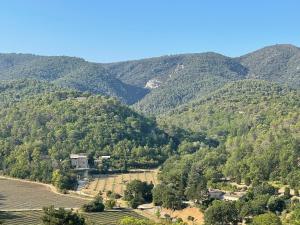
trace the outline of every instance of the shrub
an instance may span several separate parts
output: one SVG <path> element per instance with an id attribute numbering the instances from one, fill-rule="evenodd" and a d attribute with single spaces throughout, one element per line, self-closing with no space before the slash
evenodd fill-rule
<path id="1" fill-rule="evenodd" d="M 82 210 L 85 212 L 103 212 L 105 208 L 105 205 L 103 204 L 103 200 L 101 196 L 97 196 L 92 202 L 85 204 L 82 206 Z"/>
<path id="2" fill-rule="evenodd" d="M 52 206 L 49 207 L 44 207 L 43 210 L 44 213 L 42 217 L 43 224 L 48 225 L 57 225 L 68 224 L 85 225 L 85 219 L 78 214 L 71 211 L 68 211 L 62 208 L 61 208 L 57 210 Z"/>

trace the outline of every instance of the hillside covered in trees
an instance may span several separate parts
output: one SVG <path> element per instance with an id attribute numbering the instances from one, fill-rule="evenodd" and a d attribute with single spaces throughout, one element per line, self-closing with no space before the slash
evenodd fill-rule
<path id="1" fill-rule="evenodd" d="M 61 56 L 39 56 L 28 54 L 0 54 L 0 80 L 9 80 L 30 79 L 50 82 L 51 83 L 65 87 L 76 89 L 80 91 L 85 91 L 96 94 L 101 94 L 116 97 L 125 103 L 132 104 L 145 95 L 148 91 L 131 85 L 130 84 L 126 84 L 114 77 L 99 63 L 90 63 L 80 58 Z"/>
<path id="2" fill-rule="evenodd" d="M 55 91 L 55 92 L 33 96 L 0 109 L 0 165 L 4 173 L 11 176 L 49 182 L 54 169 L 68 169 L 70 165 L 69 159 L 70 153 L 87 153 L 90 158 L 105 155 L 111 155 L 113 159 L 113 167 L 117 169 L 123 169 L 135 167 L 151 167 L 159 165 L 168 157 L 172 150 L 169 146 L 170 139 L 166 133 L 157 127 L 155 121 L 144 117 L 133 111 L 115 99 L 95 95 L 83 94 L 72 91 Z"/>
<path id="3" fill-rule="evenodd" d="M 134 108 L 142 112 L 155 115 L 167 112 L 175 107 L 204 96 L 222 87 L 229 82 L 246 79 L 258 79 L 286 84 L 294 88 L 300 88 L 300 51 L 298 47 L 290 45 L 274 45 L 256 51 L 237 58 L 233 58 L 210 52 L 205 53 L 173 55 L 137 60 L 113 63 L 91 63 L 79 58 L 62 56 L 49 57 L 26 54 L 0 54 L 0 80 L 8 80 L 31 79 L 46 81 L 61 86 L 87 92 L 115 97 L 127 104 L 134 104 Z"/>
<path id="4" fill-rule="evenodd" d="M 195 154 L 190 158 L 200 166 L 207 179 L 211 181 L 217 180 L 221 177 L 228 177 L 239 180 L 279 180 L 290 183 L 298 179 L 299 175 L 299 161 L 300 154 L 299 150 L 300 142 L 300 96 L 299 91 L 264 81 L 254 80 L 245 80 L 231 83 L 208 96 L 174 110 L 169 114 L 159 119 L 159 121 L 162 127 L 179 127 L 188 130 L 206 133 L 220 142 L 219 148 L 209 149 L 200 147 L 196 150 L 192 150 L 186 143 L 187 149 L 183 153 L 182 159 L 170 160 L 171 165 L 170 168 L 183 168 L 176 163 L 186 163 L 186 157 L 189 158 L 188 154 Z M 184 169 L 178 169 L 182 172 L 187 171 Z M 300 183 L 297 180 L 297 186 L 300 187 Z"/>
<path id="5" fill-rule="evenodd" d="M 218 146 L 218 141 L 207 137 L 205 133 L 191 132 L 176 128 L 163 130 L 158 127 L 154 118 L 146 118 L 114 98 L 75 91 L 67 88 L 63 88 L 47 82 L 24 79 L 26 80 L 4 81 L 0 83 L 0 108 L 0 171 L 11 176 L 47 182 L 51 181 L 53 172 L 60 170 L 67 173 L 71 171 L 69 158 L 71 153 L 87 153 L 91 167 L 95 159 L 106 154 L 111 156 L 110 168 L 117 170 L 126 170 L 130 168 L 148 168 L 160 166 L 167 158 L 176 153 L 178 147 L 182 141 L 197 141 L 197 145 L 210 146 Z"/>

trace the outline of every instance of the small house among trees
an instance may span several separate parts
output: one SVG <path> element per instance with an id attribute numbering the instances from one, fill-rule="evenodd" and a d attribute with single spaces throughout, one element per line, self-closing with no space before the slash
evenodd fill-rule
<path id="1" fill-rule="evenodd" d="M 83 154 L 71 154 L 70 156 L 72 168 L 73 166 L 76 169 L 80 170 L 84 170 L 89 169 L 88 159 L 87 155 Z"/>

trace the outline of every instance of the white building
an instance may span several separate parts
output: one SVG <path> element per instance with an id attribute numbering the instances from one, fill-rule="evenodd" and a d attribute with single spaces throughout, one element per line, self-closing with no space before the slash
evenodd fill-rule
<path id="1" fill-rule="evenodd" d="M 86 155 L 82 154 L 71 154 L 70 156 L 72 168 L 73 166 L 76 169 L 87 169 L 89 168 L 88 161 L 88 157 Z"/>

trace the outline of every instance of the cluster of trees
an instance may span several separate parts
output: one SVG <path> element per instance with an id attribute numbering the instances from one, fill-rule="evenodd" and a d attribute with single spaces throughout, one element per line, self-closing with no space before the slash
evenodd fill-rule
<path id="1" fill-rule="evenodd" d="M 63 191 L 72 190 L 76 190 L 78 183 L 76 174 L 73 173 L 68 170 L 66 170 L 62 171 L 58 169 L 54 171 L 53 170 L 51 182 L 58 190 Z M 69 168 L 70 170 L 70 167 Z"/>
<path id="2" fill-rule="evenodd" d="M 82 210 L 85 212 L 103 212 L 105 208 L 105 206 L 103 202 L 103 198 L 100 196 L 96 196 L 94 200 L 89 203 L 85 204 L 82 206 Z"/>
<path id="3" fill-rule="evenodd" d="M 291 210 L 290 188 L 286 188 L 284 196 L 279 196 L 277 191 L 272 185 L 257 179 L 253 179 L 252 184 L 250 179 L 244 179 L 248 186 L 251 183 L 251 188 L 248 188 L 247 194 L 235 203 L 230 203 L 222 201 L 215 201 L 209 197 L 208 190 L 209 187 L 232 191 L 236 190 L 228 181 L 224 181 L 224 176 L 221 169 L 225 162 L 227 154 L 224 146 L 220 146 L 214 149 L 204 148 L 192 154 L 187 154 L 180 156 L 174 156 L 170 158 L 163 164 L 159 177 L 161 182 L 153 190 L 153 201 L 155 205 L 160 205 L 166 208 L 173 209 L 181 209 L 185 207 L 184 202 L 188 200 L 194 201 L 201 209 L 205 211 L 206 224 L 235 224 L 237 221 L 248 220 L 255 217 L 256 224 L 264 224 L 263 222 L 259 223 L 260 220 L 264 221 L 265 216 L 271 220 L 280 221 L 277 214 Z M 269 224 L 278 225 L 282 224 L 273 222 Z M 231 221 L 227 223 L 222 223 L 219 221 Z M 299 193 L 296 188 L 295 194 Z M 241 182 L 236 179 L 235 182 Z"/>
<path id="4" fill-rule="evenodd" d="M 79 225 L 86 225 L 86 222 L 84 218 L 80 214 L 73 212 L 69 210 L 66 210 L 62 208 L 56 209 L 52 206 L 48 207 L 44 207 L 43 210 L 44 213 L 42 217 L 42 221 L 44 225 L 70 225 L 74 224 Z"/>
<path id="5" fill-rule="evenodd" d="M 20 80 L 4 81 L 0 81 L 0 106 L 3 107 L 8 107 L 16 102 L 22 101 L 24 99 L 32 97 L 39 94 L 43 94 L 52 92 L 57 91 L 67 90 L 66 88 L 62 88 L 53 84 L 44 81 L 40 81 L 28 79 L 22 79 Z"/>
<path id="6" fill-rule="evenodd" d="M 147 182 L 143 182 L 139 180 L 134 180 L 132 181 L 126 185 L 126 189 L 124 193 L 124 200 L 128 201 L 130 206 L 133 208 L 137 208 L 139 205 L 152 202 L 152 190 L 154 186 L 152 183 L 148 184 Z"/>
<path id="7" fill-rule="evenodd" d="M 229 202 L 217 200 L 213 201 L 210 205 L 205 212 L 205 225 L 230 224 L 236 224 L 241 221 L 244 220 L 253 224 L 258 225 L 263 225 L 267 224 L 272 225 L 281 225 L 282 222 L 278 214 L 281 214 L 284 210 L 293 212 L 292 215 L 296 215 L 297 211 L 293 211 L 294 206 L 294 205 L 299 206 L 299 203 L 294 203 L 290 198 L 290 193 L 287 191 L 284 196 L 279 196 L 276 189 L 272 186 L 267 183 L 263 183 L 249 189 L 246 195 L 239 200 L 235 202 Z M 291 218 L 290 214 L 287 218 Z"/>
<path id="8" fill-rule="evenodd" d="M 161 169 L 161 173 L 159 174 L 160 184 L 155 187 L 153 191 L 153 196 L 154 204 L 168 208 L 177 209 L 184 207 L 183 202 L 187 200 L 195 201 L 205 206 L 209 203 L 208 192 L 208 188 L 212 182 L 216 182 L 222 177 L 220 173 L 217 169 L 218 165 L 224 160 L 224 156 L 222 154 L 222 149 L 217 148 L 215 152 L 210 152 L 210 148 L 204 148 L 200 151 L 193 154 L 187 154 L 180 156 L 174 156 L 168 159 L 163 165 Z"/>

